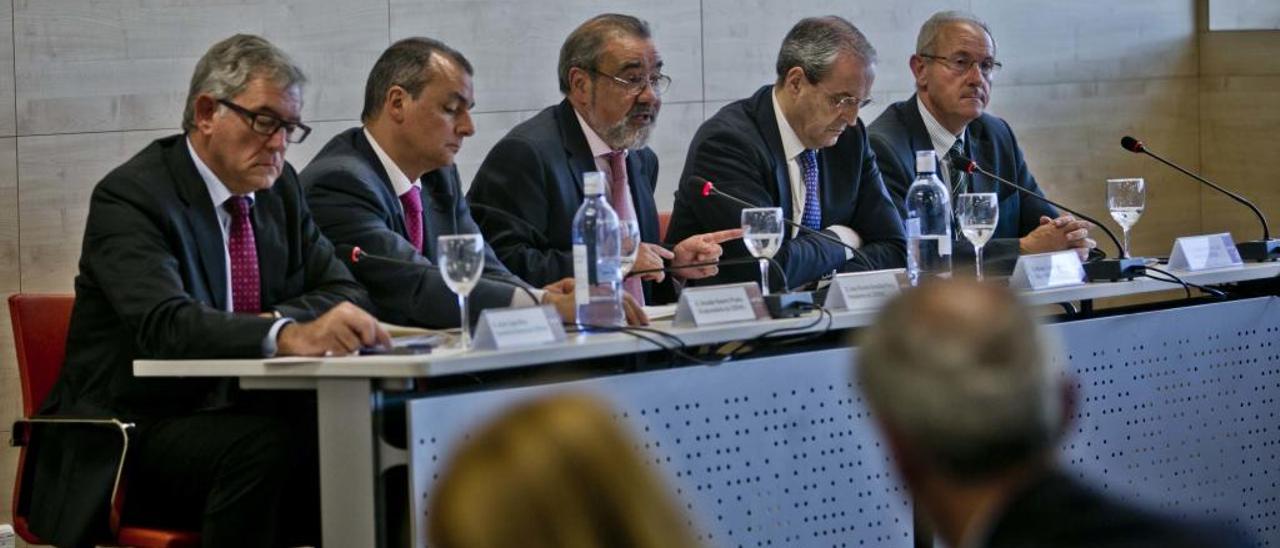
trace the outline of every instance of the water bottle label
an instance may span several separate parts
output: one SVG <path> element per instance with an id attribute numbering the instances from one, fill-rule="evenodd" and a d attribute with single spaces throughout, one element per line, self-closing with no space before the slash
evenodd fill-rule
<path id="1" fill-rule="evenodd" d="M 573 269 L 575 282 L 575 304 L 580 305 L 585 305 L 589 303 L 590 299 L 589 264 L 587 246 L 583 244 L 575 244 L 573 247 L 573 259 L 574 265 Z"/>

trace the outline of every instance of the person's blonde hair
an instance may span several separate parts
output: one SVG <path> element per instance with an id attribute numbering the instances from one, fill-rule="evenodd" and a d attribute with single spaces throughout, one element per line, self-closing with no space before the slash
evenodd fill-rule
<path id="1" fill-rule="evenodd" d="M 543 547 L 574 548 L 618 547 L 623 548 L 676 548 L 696 546 L 689 523 L 649 463 L 643 459 L 633 438 L 620 426 L 607 407 L 590 396 L 563 394 L 529 401 L 512 408 L 463 442 L 443 471 L 433 493 L 428 512 L 430 545 L 436 548 L 536 548 Z"/>

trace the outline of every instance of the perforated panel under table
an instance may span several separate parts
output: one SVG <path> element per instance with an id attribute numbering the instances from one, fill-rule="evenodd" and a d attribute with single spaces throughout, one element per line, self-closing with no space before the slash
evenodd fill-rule
<path id="1" fill-rule="evenodd" d="M 834 349 L 706 366 L 693 366 L 543 386 L 486 391 L 418 399 L 408 405 L 416 540 L 423 538 L 427 497 L 440 467 L 457 439 L 505 405 L 533 395 L 562 390 L 588 391 L 605 398 L 618 410 L 617 418 L 636 434 L 640 447 L 664 474 L 708 546 L 741 547 L 775 546 L 898 547 L 911 546 L 911 512 L 904 491 L 890 474 L 890 463 L 850 377 L 851 350 Z"/>
<path id="2" fill-rule="evenodd" d="M 1064 445 L 1064 463 L 1094 485 L 1121 498 L 1142 503 L 1176 515 L 1231 520 L 1257 537 L 1263 546 L 1280 546 L 1280 343 L 1280 299 L 1267 297 L 1066 323 L 1049 327 L 1060 336 L 1080 400 L 1073 428 Z"/>

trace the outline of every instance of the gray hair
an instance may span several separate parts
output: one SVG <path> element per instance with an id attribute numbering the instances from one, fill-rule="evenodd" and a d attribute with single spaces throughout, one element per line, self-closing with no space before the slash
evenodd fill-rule
<path id="1" fill-rule="evenodd" d="M 400 86 L 415 100 L 440 69 L 432 59 L 438 54 L 450 60 L 464 70 L 469 75 L 474 75 L 473 67 L 461 53 L 439 41 L 423 37 L 411 37 L 396 42 L 383 52 L 372 68 L 366 83 L 362 120 L 368 122 L 380 113 L 387 94 L 392 86 Z"/>
<path id="2" fill-rule="evenodd" d="M 558 66 L 559 89 L 562 93 L 568 94 L 570 90 L 569 74 L 571 69 L 575 67 L 589 71 L 598 71 L 600 56 L 607 40 L 620 36 L 625 36 L 648 40 L 652 35 L 647 21 L 628 15 L 606 13 L 594 17 L 581 24 L 566 39 L 560 51 Z"/>
<path id="3" fill-rule="evenodd" d="M 208 94 L 217 99 L 230 99 L 241 94 L 253 78 L 265 78 L 286 87 L 305 85 L 306 77 L 301 69 L 282 51 L 262 37 L 245 34 L 236 34 L 213 45 L 198 61 L 191 81 L 183 115 L 183 131 L 195 130 L 195 99 L 202 94 Z"/>
<path id="4" fill-rule="evenodd" d="M 876 51 L 862 32 L 844 18 L 833 15 L 801 19 L 784 37 L 778 56 L 776 66 L 778 82 L 782 82 L 787 72 L 793 67 L 801 67 L 810 83 L 817 83 L 824 78 L 841 52 L 853 55 L 868 65 L 876 63 Z"/>
<path id="5" fill-rule="evenodd" d="M 857 373 L 863 392 L 884 424 L 889 425 L 913 451 L 914 456 L 932 464 L 941 472 L 957 479 L 980 479 L 1029 459 L 1054 445 L 1060 429 L 1063 380 L 1054 362 L 1047 358 L 1036 320 L 1009 289 L 974 282 L 938 281 L 905 292 L 886 306 L 875 324 L 861 334 Z"/>
<path id="6" fill-rule="evenodd" d="M 927 54 L 936 55 L 940 53 L 935 50 L 941 31 L 948 25 L 958 23 L 971 25 L 982 30 L 992 39 L 993 50 L 995 45 L 995 38 L 986 22 L 970 12 L 952 10 L 938 12 L 932 15 L 922 26 L 917 37 L 916 54 Z"/>

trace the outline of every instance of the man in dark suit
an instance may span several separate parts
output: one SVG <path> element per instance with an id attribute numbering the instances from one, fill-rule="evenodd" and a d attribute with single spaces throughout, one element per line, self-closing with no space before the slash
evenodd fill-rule
<path id="1" fill-rule="evenodd" d="M 914 499 L 948 547 L 1240 547 L 1253 545 L 1241 532 L 1220 524 L 1172 518 L 1109 498 L 1059 469 L 1055 457 L 1073 407 L 1072 382 L 1052 362 L 1041 340 L 1038 323 L 1013 292 L 1004 287 L 967 280 L 936 280 L 904 293 L 885 306 L 875 324 L 858 334 L 858 357 L 854 372 L 902 477 Z"/>
<path id="2" fill-rule="evenodd" d="M 459 326 L 458 304 L 435 263 L 438 235 L 480 233 L 462 193 L 454 158 L 464 139 L 475 133 L 470 111 L 473 106 L 472 66 L 462 54 L 433 39 L 408 38 L 391 45 L 375 63 L 366 85 L 363 125 L 335 135 L 300 174 L 310 207 L 323 233 L 339 247 L 357 246 L 374 255 L 391 258 L 398 262 L 370 259 L 350 265 L 353 273 L 369 290 L 379 318 L 394 323 L 433 327 Z M 538 301 L 555 305 L 566 322 L 575 318 L 574 298 L 563 290 L 566 282 L 557 282 L 539 291 L 510 273 L 487 245 L 484 275 L 471 292 L 472 322 L 484 308 L 534 305 Z M 627 301 L 629 314 L 634 318 L 640 312 L 633 301 Z"/>
<path id="3" fill-rule="evenodd" d="M 311 221 L 294 170 L 283 160 L 287 142 L 300 142 L 310 130 L 299 122 L 304 75 L 283 53 L 258 36 L 236 35 L 213 46 L 197 63 L 184 115 L 184 134 L 160 139 L 106 176 L 93 190 L 86 227 L 64 368 L 41 413 L 64 416 L 110 416 L 138 424 L 129 441 L 128 494 L 122 520 L 137 525 L 200 530 L 205 546 L 268 546 L 312 540 L 318 518 L 314 422 L 306 422 L 307 408 L 284 407 L 289 399 L 237 391 L 234 379 L 137 378 L 131 373 L 134 359 L 252 358 L 353 352 L 361 347 L 390 343 L 374 319 L 353 303 L 365 303 L 368 296 L 333 255 L 332 247 Z M 59 428 L 49 430 L 38 454 L 31 527 L 47 541 L 60 545 L 84 545 L 104 531 L 119 449 L 96 444 L 101 438 Z"/>
<path id="4" fill-rule="evenodd" d="M 905 243 L 902 223 L 885 191 L 857 111 L 869 100 L 874 79 L 875 50 L 858 29 L 842 18 L 832 16 L 800 20 L 785 37 L 778 57 L 776 84 L 760 88 L 752 97 L 727 105 L 702 125 L 692 139 L 666 240 L 674 241 L 694 233 L 740 226 L 741 204 L 702 193 L 704 179 L 713 181 L 716 187 L 759 207 L 781 207 L 784 217 L 827 236 L 787 229 L 783 245 L 773 258 L 784 271 L 791 288 L 805 286 L 830 273 L 904 267 Z M 714 282 L 759 280 L 755 264 L 724 266 Z M 748 257 L 744 244 L 726 244 L 725 258 Z M 771 284 L 780 287 L 781 280 L 771 275 Z"/>
<path id="5" fill-rule="evenodd" d="M 487 155 L 468 193 L 474 217 L 503 262 L 520 277 L 533 284 L 545 284 L 573 274 L 571 231 L 573 218 L 583 199 L 583 172 L 604 172 L 608 187 L 606 197 L 621 219 L 637 220 L 644 243 L 633 268 L 635 272 L 662 268 L 666 259 L 676 266 L 713 261 L 720 257 L 720 243 L 738 236 L 740 231 L 686 235 L 669 250 L 659 245 L 658 214 L 653 196 L 658 169 L 657 156 L 645 145 L 660 110 L 661 94 L 670 83 L 645 22 L 627 15 L 605 14 L 589 19 L 570 34 L 560 51 L 559 86 L 566 99 L 512 129 Z M 674 299 L 672 284 L 659 288 L 629 277 L 624 288 L 639 301 L 660 302 Z M 715 266 L 679 269 L 672 278 L 695 279 L 714 275 Z M 662 283 L 666 276 L 660 271 L 644 275 L 642 279 Z"/>
<path id="6" fill-rule="evenodd" d="M 1010 126 L 1004 120 L 984 112 L 990 97 L 992 79 L 1001 66 L 995 59 L 996 45 L 985 23 L 970 14 L 950 11 L 936 13 L 922 26 L 910 64 L 917 90 L 913 98 L 890 105 L 870 126 L 871 141 L 882 176 L 901 215 L 905 218 L 905 195 L 916 176 L 915 151 L 935 150 L 940 161 L 938 176 L 956 194 L 963 192 L 996 192 L 999 196 L 999 221 L 993 238 L 984 246 L 984 262 L 1010 271 L 1018 255 L 1076 249 L 1084 259 L 1096 243 L 1088 237 L 1089 222 L 1059 215 L 1054 207 L 985 177 L 964 175 L 944 160 L 953 154 L 963 155 L 1005 179 L 1043 195 L 1022 154 Z M 973 262 L 973 248 L 958 231 L 952 232 L 957 244 L 951 246 L 957 257 Z"/>

